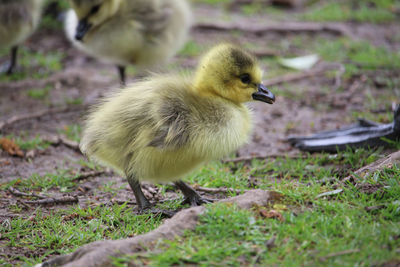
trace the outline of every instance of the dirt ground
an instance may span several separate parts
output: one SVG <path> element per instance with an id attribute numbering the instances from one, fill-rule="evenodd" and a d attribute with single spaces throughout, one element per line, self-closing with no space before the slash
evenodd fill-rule
<path id="1" fill-rule="evenodd" d="M 238 151 L 237 156 L 298 154 L 298 150 L 291 147 L 285 140 L 289 135 L 306 135 L 318 131 L 332 129 L 351 123 L 355 118 L 354 112 L 370 112 L 380 118 L 381 122 L 389 122 L 393 102 L 399 102 L 395 92 L 385 91 L 376 80 L 380 77 L 391 79 L 400 75 L 400 69 L 383 69 L 367 71 L 363 74 L 345 78 L 341 77 L 340 84 L 342 90 L 335 90 L 335 78 L 337 67 L 331 75 L 317 74 L 304 79 L 270 86 L 271 91 L 277 94 L 276 104 L 252 103 L 256 124 L 251 142 Z M 22 136 L 27 139 L 37 136 L 45 137 L 58 135 L 68 125 L 81 124 L 87 110 L 98 98 L 119 87 L 118 78 L 115 67 L 91 58 L 72 47 L 61 30 L 39 29 L 25 45 L 28 50 L 45 54 L 56 51 L 63 54 L 61 70 L 51 72 L 45 77 L 40 79 L 28 77 L 17 81 L 0 81 L 0 123 L 14 117 L 49 110 L 41 116 L 16 122 L 6 126 L 0 130 L 2 135 Z M 0 183 L 4 184 L 15 179 L 25 179 L 36 173 L 41 175 L 54 172 L 58 169 L 66 169 L 78 171 L 91 171 L 80 164 L 79 160 L 85 158 L 79 152 L 63 144 L 59 144 L 31 152 L 31 157 L 14 157 L 0 150 Z M 323 30 L 312 33 L 302 32 L 284 32 L 272 31 L 261 34 L 248 31 L 221 31 L 194 27 L 189 38 L 203 49 L 222 41 L 230 41 L 243 44 L 251 44 L 255 51 L 272 47 L 279 51 L 282 44 L 300 36 L 306 41 L 321 38 L 328 40 L 335 40 L 341 36 Z M 363 41 L 394 51 L 400 50 L 400 22 L 381 24 L 341 22 L 335 24 L 345 29 L 354 40 Z M 246 16 L 234 9 L 229 22 L 225 19 L 223 9 L 197 3 L 194 7 L 197 22 L 227 23 L 249 27 L 264 25 L 274 25 L 291 21 L 291 15 L 304 10 L 288 10 L 285 16 L 276 18 L 258 14 Z M 111 202 L 111 195 L 106 192 L 96 196 L 92 193 L 94 188 L 111 181 L 116 181 L 115 187 L 126 184 L 124 178 L 112 173 L 106 173 L 87 180 L 81 184 L 81 190 L 74 191 L 82 204 L 87 200 L 102 203 Z M 169 71 L 177 66 L 193 68 L 198 57 L 189 55 L 178 55 L 165 70 Z M 0 214 L 9 214 L 8 206 L 17 200 L 8 192 L 0 192 Z M 52 88 L 45 100 L 29 97 L 28 90 L 47 86 Z M 121 201 L 135 199 L 127 185 L 118 197 Z M 369 99 L 378 98 L 384 93 L 390 101 L 383 103 L 379 102 L 371 109 Z M 306 44 L 301 47 L 290 45 L 289 49 L 300 55 L 309 52 Z M 262 60 L 267 82 L 274 65 Z M 332 66 L 332 63 L 321 60 L 313 69 Z M 129 82 L 135 82 L 135 73 L 131 70 L 128 75 Z M 40 72 L 41 68 L 31 69 L 21 69 L 30 73 Z M 63 208 L 63 205 L 49 207 L 49 210 Z M 6 55 L 0 58 L 1 63 L 9 59 Z M 28 217 L 33 211 L 27 211 L 23 215 Z M 68 108 L 61 112 L 57 112 L 61 108 Z M 71 100 L 80 100 L 71 104 Z M 272 75 L 279 77 L 283 75 Z"/>

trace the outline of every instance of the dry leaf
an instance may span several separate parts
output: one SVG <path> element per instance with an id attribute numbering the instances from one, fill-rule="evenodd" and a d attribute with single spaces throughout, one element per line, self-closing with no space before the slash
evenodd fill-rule
<path id="1" fill-rule="evenodd" d="M 0 141 L 0 145 L 4 151 L 6 151 L 9 155 L 13 156 L 24 157 L 24 153 L 14 141 L 7 138 L 1 138 Z"/>
<path id="2" fill-rule="evenodd" d="M 283 218 L 282 214 L 275 210 L 269 210 L 271 211 L 264 210 L 260 210 L 260 215 L 266 218 L 272 218 L 277 219 L 282 222 L 285 221 L 284 216 Z"/>
<path id="3" fill-rule="evenodd" d="M 319 59 L 318 55 L 314 54 L 310 55 L 293 58 L 279 58 L 278 60 L 281 65 L 291 69 L 304 70 L 310 69 L 312 67 L 317 63 Z"/>

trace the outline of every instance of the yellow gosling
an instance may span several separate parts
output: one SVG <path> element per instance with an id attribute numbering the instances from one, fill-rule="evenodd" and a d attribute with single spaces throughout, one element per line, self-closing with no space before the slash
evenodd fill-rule
<path id="1" fill-rule="evenodd" d="M 150 204 L 141 191 L 139 181 L 164 182 L 173 181 L 186 197 L 185 201 L 193 205 L 199 205 L 208 201 L 200 196 L 180 179 L 207 161 L 222 158 L 248 141 L 252 127 L 251 112 L 244 103 L 253 100 L 258 100 L 272 104 L 275 100 L 274 95 L 261 84 L 262 72 L 255 58 L 247 52 L 238 47 L 228 44 L 222 44 L 212 49 L 203 57 L 193 77 L 185 77 L 177 75 L 155 75 L 126 88 L 103 100 L 98 106 L 94 107 L 87 119 L 80 146 L 82 151 L 90 157 L 126 175 L 140 209 L 150 208 Z"/>
<path id="2" fill-rule="evenodd" d="M 17 62 L 17 56 L 18 46 L 24 42 L 35 30 L 39 23 L 43 4 L 43 0 L 0 0 L 0 49 L 7 49 L 11 48 L 11 57 L 10 64 L 7 66 L 5 71 L 8 75 L 14 72 Z"/>
<path id="3" fill-rule="evenodd" d="M 72 8 L 67 14 L 65 24 L 67 36 L 77 48 L 94 57 L 117 65 L 122 85 L 125 84 L 125 67 L 133 63 L 140 68 L 147 68 L 162 65 L 176 53 L 183 45 L 190 27 L 192 14 L 185 0 L 69 0 Z"/>

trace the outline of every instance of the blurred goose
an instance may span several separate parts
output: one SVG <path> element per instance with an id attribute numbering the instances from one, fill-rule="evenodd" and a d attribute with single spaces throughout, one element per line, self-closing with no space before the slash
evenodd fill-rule
<path id="1" fill-rule="evenodd" d="M 117 66 L 122 84 L 125 84 L 125 66 L 134 64 L 141 68 L 162 65 L 176 53 L 184 43 L 191 23 L 191 12 L 185 0 L 69 0 L 72 8 L 67 14 L 65 23 L 67 36 L 77 48 L 96 58 L 111 62 Z"/>
<path id="2" fill-rule="evenodd" d="M 43 4 L 43 0 L 0 0 L 0 49 L 7 49 L 11 48 L 11 59 L 9 64 L 5 70 L 6 74 L 11 74 L 14 72 L 17 62 L 17 56 L 18 46 L 24 42 L 35 30 L 39 23 Z"/>

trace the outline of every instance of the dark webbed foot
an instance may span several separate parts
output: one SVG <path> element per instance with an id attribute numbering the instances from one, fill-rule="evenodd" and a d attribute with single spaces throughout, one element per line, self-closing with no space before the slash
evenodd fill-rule
<path id="1" fill-rule="evenodd" d="M 322 151 L 331 152 L 335 152 L 339 150 L 344 150 L 348 148 L 369 147 L 384 146 L 389 144 L 383 139 L 396 140 L 400 139 L 400 105 L 398 105 L 394 113 L 394 121 L 389 124 L 379 124 L 362 119 L 356 124 L 337 130 L 320 132 L 309 137 L 290 137 L 288 140 L 292 145 L 304 151 L 317 152 Z"/>
<path id="2" fill-rule="evenodd" d="M 184 204 L 189 204 L 192 206 L 198 206 L 204 204 L 211 203 L 214 201 L 211 199 L 209 199 L 201 197 L 195 190 L 188 185 L 182 181 L 177 181 L 179 182 L 175 182 L 175 186 L 179 189 L 181 190 L 185 197 L 185 200 L 181 203 Z"/>

